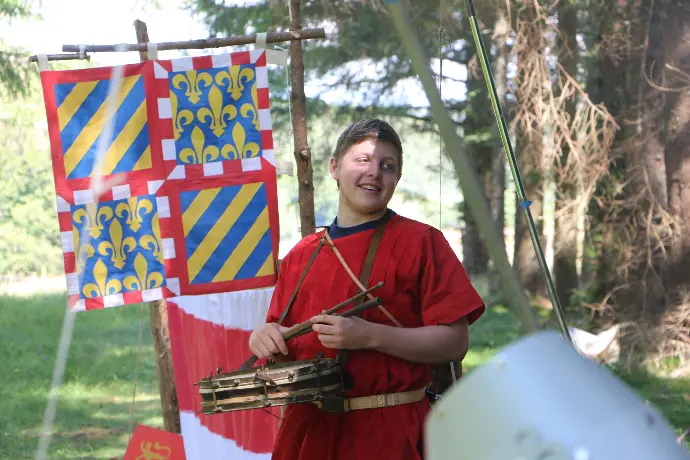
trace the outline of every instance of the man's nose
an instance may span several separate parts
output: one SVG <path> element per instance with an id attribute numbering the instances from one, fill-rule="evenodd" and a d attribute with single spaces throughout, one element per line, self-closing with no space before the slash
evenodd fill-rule
<path id="1" fill-rule="evenodd" d="M 378 162 L 372 161 L 369 162 L 368 174 L 372 176 L 373 177 L 379 177 L 380 173 L 380 166 Z"/>

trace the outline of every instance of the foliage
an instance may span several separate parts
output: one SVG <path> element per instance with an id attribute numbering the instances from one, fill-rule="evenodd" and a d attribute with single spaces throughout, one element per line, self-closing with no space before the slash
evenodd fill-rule
<path id="1" fill-rule="evenodd" d="M 28 61 L 27 53 L 18 48 L 6 46 L 0 39 L 0 97 L 4 97 L 20 95 L 27 95 L 29 77 L 36 72 L 35 66 Z M 25 18 L 31 15 L 31 0 L 0 0 L 0 23 L 8 21 L 17 18 Z"/>
<path id="2" fill-rule="evenodd" d="M 50 156 L 42 97 L 34 90 L 30 97 L 9 102 L 1 103 L 0 122 L 0 162 L 3 166 L 0 170 L 0 275 L 19 275 L 35 273 L 56 273 L 62 270 L 62 261 L 55 203 L 55 196 Z"/>

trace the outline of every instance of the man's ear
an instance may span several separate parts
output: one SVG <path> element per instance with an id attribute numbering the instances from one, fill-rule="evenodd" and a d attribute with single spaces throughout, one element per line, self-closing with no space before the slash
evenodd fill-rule
<path id="1" fill-rule="evenodd" d="M 338 180 L 339 180 L 339 166 L 337 160 L 333 156 L 330 160 L 330 165 L 329 167 L 330 173 L 333 179 Z"/>

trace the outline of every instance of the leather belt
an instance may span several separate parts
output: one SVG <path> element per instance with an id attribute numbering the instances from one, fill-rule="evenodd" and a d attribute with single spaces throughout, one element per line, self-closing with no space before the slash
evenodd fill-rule
<path id="1" fill-rule="evenodd" d="M 417 402 L 422 400 L 426 397 L 425 388 L 404 392 L 384 394 L 350 398 L 327 398 L 318 401 L 314 401 L 314 404 L 321 409 L 330 412 L 347 412 L 355 410 L 382 408 Z"/>

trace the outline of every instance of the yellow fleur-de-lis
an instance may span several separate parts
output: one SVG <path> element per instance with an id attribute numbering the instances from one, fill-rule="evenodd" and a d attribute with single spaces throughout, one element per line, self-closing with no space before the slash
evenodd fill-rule
<path id="1" fill-rule="evenodd" d="M 180 90 L 184 84 L 185 88 L 185 95 L 193 105 L 199 102 L 202 91 L 201 90 L 201 83 L 205 83 L 205 87 L 208 87 L 212 84 L 213 80 L 211 76 L 208 72 L 203 72 L 199 73 L 195 70 L 191 70 L 183 73 L 177 74 L 173 77 L 172 82 L 173 87 Z"/>
<path id="2" fill-rule="evenodd" d="M 129 275 L 124 278 L 124 286 L 129 290 L 143 290 L 161 287 L 163 282 L 163 275 L 159 272 L 148 272 L 148 264 L 146 259 L 140 252 L 135 256 L 134 265 L 136 275 Z"/>
<path id="3" fill-rule="evenodd" d="M 86 261 L 95 255 L 95 249 L 91 244 L 87 244 L 80 246 L 77 241 L 76 248 L 78 249 L 75 251 L 76 255 L 76 269 L 77 273 L 81 273 L 82 269 L 86 265 Z M 78 241 L 79 237 L 79 233 L 74 228 L 75 239 Z"/>
<path id="4" fill-rule="evenodd" d="M 229 93 L 234 100 L 238 100 L 241 96 L 245 88 L 244 84 L 254 79 L 254 71 L 248 67 L 243 67 L 237 65 L 229 67 L 229 72 L 223 71 L 216 74 L 215 80 L 218 85 L 225 86 L 223 81 L 228 80 L 227 92 Z"/>
<path id="5" fill-rule="evenodd" d="M 253 116 L 252 123 L 257 130 L 261 129 L 260 125 L 260 121 L 258 115 L 258 93 L 257 84 L 255 81 L 251 88 L 252 103 L 246 103 L 241 106 L 240 111 L 242 117 L 246 118 L 250 112 Z"/>
<path id="6" fill-rule="evenodd" d="M 82 292 L 88 298 L 102 297 L 103 296 L 117 294 L 122 291 L 122 283 L 116 279 L 107 280 L 108 274 L 108 269 L 106 264 L 100 259 L 94 265 L 93 273 L 96 283 L 88 283 L 84 285 Z"/>
<path id="7" fill-rule="evenodd" d="M 152 219 L 152 234 L 142 236 L 139 242 L 141 247 L 145 249 L 152 249 L 153 254 L 160 263 L 164 262 L 160 232 L 160 227 L 158 215 L 154 213 L 154 217 Z"/>
<path id="8" fill-rule="evenodd" d="M 95 239 L 99 237 L 104 228 L 104 226 L 113 216 L 112 208 L 105 206 L 98 208 L 98 205 L 94 203 L 88 203 L 84 208 L 80 208 L 76 210 L 73 216 L 74 222 L 81 224 L 82 222 L 86 225 L 91 237 Z"/>
<path id="9" fill-rule="evenodd" d="M 200 108 L 197 113 L 197 117 L 200 122 L 206 124 L 207 117 L 209 120 L 209 126 L 214 134 L 218 137 L 223 135 L 227 126 L 225 118 L 229 122 L 237 116 L 237 110 L 235 106 L 231 105 L 223 106 L 223 97 L 222 93 L 218 87 L 214 85 L 209 92 L 209 104 L 211 108 L 205 107 Z"/>
<path id="10" fill-rule="evenodd" d="M 115 209 L 115 212 L 118 217 L 123 218 L 125 213 L 127 214 L 127 218 L 126 223 L 130 228 L 134 232 L 138 231 L 143 221 L 143 215 L 151 213 L 153 209 L 153 206 L 150 199 L 144 198 L 130 197 L 125 201 L 118 204 Z"/>
<path id="11" fill-rule="evenodd" d="M 194 119 L 193 112 L 187 109 L 184 109 L 178 112 L 178 108 L 179 106 L 177 97 L 174 92 L 170 92 L 170 96 L 171 102 L 173 119 L 174 139 L 177 140 L 180 138 L 185 126 L 189 125 Z"/>
<path id="12" fill-rule="evenodd" d="M 124 265 L 126 260 L 127 254 L 132 252 L 136 246 L 136 241 L 131 235 L 123 239 L 123 231 L 119 219 L 113 219 L 109 227 L 110 237 L 111 241 L 103 241 L 98 246 L 98 250 L 101 255 L 107 255 L 110 253 L 112 263 L 116 268 L 121 269 Z"/>
<path id="13" fill-rule="evenodd" d="M 239 159 L 255 157 L 259 151 L 259 145 L 254 142 L 249 142 L 245 144 L 246 140 L 246 132 L 241 123 L 237 122 L 233 128 L 232 134 L 234 145 L 230 144 L 224 145 L 221 151 L 221 155 L 225 158 L 230 159 Z"/>
<path id="14" fill-rule="evenodd" d="M 185 148 L 181 150 L 179 157 L 182 162 L 190 164 L 200 164 L 210 162 L 218 158 L 219 154 L 218 147 L 211 145 L 204 147 L 205 141 L 205 137 L 202 129 L 195 125 L 191 135 L 191 141 L 194 148 Z"/>

